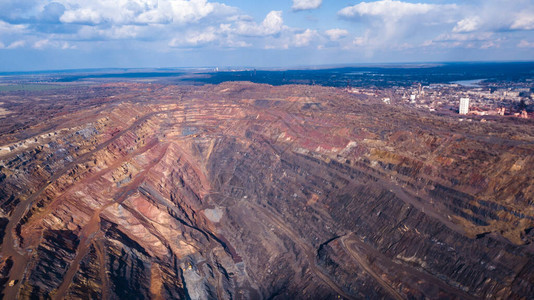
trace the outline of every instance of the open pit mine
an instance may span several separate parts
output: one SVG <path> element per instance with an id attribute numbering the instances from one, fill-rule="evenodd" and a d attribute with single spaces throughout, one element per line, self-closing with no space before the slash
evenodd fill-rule
<path id="1" fill-rule="evenodd" d="M 503 118 L 488 122 L 460 122 L 458 116 L 433 114 L 414 108 L 387 105 L 371 95 L 349 93 L 339 88 L 301 85 L 274 86 L 240 82 L 195 87 L 157 84 L 119 83 L 72 85 L 58 89 L 5 92 L 1 94 L 0 139 L 0 290 L 4 299 L 436 299 L 533 299 L 534 288 L 534 123 L 530 120 Z"/>

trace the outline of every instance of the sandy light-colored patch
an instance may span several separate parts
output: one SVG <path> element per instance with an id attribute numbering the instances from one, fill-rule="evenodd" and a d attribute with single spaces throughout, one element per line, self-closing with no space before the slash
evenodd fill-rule
<path id="1" fill-rule="evenodd" d="M 2 102 L 0 102 L 0 118 L 4 117 L 10 114 L 12 112 L 6 109 L 1 107 L 1 106 L 5 104 Z"/>
<path id="2" fill-rule="evenodd" d="M 204 214 L 210 221 L 215 222 L 215 223 L 220 221 L 223 216 L 224 213 L 222 209 L 217 207 L 218 208 L 210 209 L 205 209 L 203 212 Z"/>

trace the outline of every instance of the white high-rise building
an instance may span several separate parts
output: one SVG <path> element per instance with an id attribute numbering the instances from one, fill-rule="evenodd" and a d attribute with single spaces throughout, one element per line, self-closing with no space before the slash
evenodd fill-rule
<path id="1" fill-rule="evenodd" d="M 469 111 L 469 98 L 460 98 L 460 101 L 459 114 L 464 115 L 466 115 Z"/>

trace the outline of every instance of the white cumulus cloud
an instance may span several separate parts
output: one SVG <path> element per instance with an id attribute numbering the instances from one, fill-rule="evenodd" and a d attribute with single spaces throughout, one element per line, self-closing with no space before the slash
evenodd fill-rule
<path id="1" fill-rule="evenodd" d="M 309 48 L 315 47 L 331 53 L 356 50 L 362 53 L 393 53 L 399 51 L 418 53 L 417 46 L 428 52 L 445 53 L 444 48 L 523 48 L 521 52 L 528 52 L 532 48 L 534 29 L 534 0 L 528 0 L 369 0 L 345 1 L 347 5 L 339 7 L 337 20 L 321 15 L 301 15 L 294 13 L 283 15 L 282 11 L 274 10 L 257 19 L 248 15 L 239 8 L 230 6 L 218 0 L 0 0 L 0 48 L 69 49 L 75 47 L 79 49 L 104 48 L 109 45 L 111 51 L 136 51 L 135 47 L 165 52 L 175 48 L 207 48 L 211 49 L 251 47 L 257 49 L 272 49 Z M 322 5 L 327 14 L 322 0 L 291 0 L 286 3 L 295 11 L 318 9 Z M 339 5 L 343 2 L 330 1 L 328 5 Z M 251 13 L 259 12 L 255 7 Z"/>
<path id="2" fill-rule="evenodd" d="M 236 25 L 235 33 L 240 35 L 251 36 L 262 36 L 273 35 L 279 33 L 283 28 L 283 20 L 281 11 L 270 11 L 266 16 L 261 25 L 251 21 L 238 21 Z"/>
<path id="3" fill-rule="evenodd" d="M 293 0 L 293 2 L 292 9 L 296 11 L 303 10 L 309 10 L 318 8 L 322 3 L 322 0 Z"/>
<path id="4" fill-rule="evenodd" d="M 33 43 L 32 47 L 35 49 L 55 48 L 66 49 L 74 49 L 75 47 L 64 41 L 52 41 L 48 39 L 41 39 Z"/>
<path id="5" fill-rule="evenodd" d="M 534 11 L 530 13 L 519 13 L 515 20 L 514 21 L 511 25 L 510 28 L 516 30 L 534 30 Z"/>
<path id="6" fill-rule="evenodd" d="M 362 2 L 353 6 L 346 7 L 340 10 L 338 14 L 343 17 L 350 18 L 368 16 L 372 16 L 393 19 L 397 20 L 404 17 L 429 13 L 430 11 L 445 8 L 447 5 L 440 5 L 421 3 L 412 3 L 393 0 L 380 0 L 382 1 L 368 2 Z"/>
<path id="7" fill-rule="evenodd" d="M 216 41 L 219 37 L 219 33 L 215 27 L 209 27 L 202 31 L 193 31 L 188 33 L 184 36 L 174 38 L 170 41 L 169 46 L 173 47 L 194 46 L 204 45 Z"/>
<path id="8" fill-rule="evenodd" d="M 41 49 L 45 47 L 50 43 L 48 39 L 43 39 L 45 40 L 40 40 L 34 43 L 33 47 L 37 49 Z"/>
<path id="9" fill-rule="evenodd" d="M 192 35 L 189 35 L 186 40 L 189 44 L 195 45 L 208 43 L 213 41 L 218 37 L 213 29 L 214 28 L 208 28 L 208 30 L 204 32 L 196 33 Z"/>
<path id="10" fill-rule="evenodd" d="M 8 49 L 13 49 L 20 48 L 26 45 L 26 41 L 22 40 L 17 40 L 19 41 L 15 41 L 11 43 L 11 44 L 6 47 Z"/>
<path id="11" fill-rule="evenodd" d="M 66 23 L 80 23 L 85 24 L 87 23 L 92 24 L 96 24 L 101 23 L 104 19 L 104 15 L 97 11 L 89 8 L 82 8 L 79 9 L 67 11 L 60 17 L 60 21 Z"/>
<path id="12" fill-rule="evenodd" d="M 104 28 L 96 26 L 90 26 L 86 25 L 81 27 L 77 33 L 76 38 L 80 39 L 89 40 L 111 40 L 132 39 L 136 38 L 142 35 L 148 35 L 142 31 L 147 29 L 141 26 L 133 25 L 113 25 L 109 27 Z"/>
<path id="13" fill-rule="evenodd" d="M 318 37 L 318 34 L 316 30 L 307 29 L 303 32 L 298 34 L 295 34 L 294 41 L 294 45 L 298 47 L 308 46 L 314 38 Z"/>
<path id="14" fill-rule="evenodd" d="M 441 34 L 433 39 L 432 41 L 427 41 L 421 46 L 431 46 L 442 49 L 445 48 L 477 48 L 481 49 L 496 48 L 500 47 L 503 44 L 504 40 L 501 36 L 501 34 L 497 34 L 492 32 L 471 32 L 467 33 L 447 33 Z"/>
<path id="15" fill-rule="evenodd" d="M 215 14 L 226 14 L 235 13 L 235 9 L 224 4 L 205 0 L 118 0 L 114 1 L 104 0 L 94 0 L 90 1 L 74 0 L 56 0 L 65 6 L 66 10 L 60 18 L 61 22 L 68 23 L 97 24 L 105 23 L 122 24 L 165 24 L 169 23 L 184 24 L 198 21 Z"/>
<path id="16" fill-rule="evenodd" d="M 465 18 L 459 21 L 453 29 L 453 32 L 471 32 L 479 29 L 480 27 L 480 18 L 477 16 L 473 17 L 471 17 Z"/>
<path id="17" fill-rule="evenodd" d="M 331 41 L 336 41 L 342 38 L 347 36 L 349 33 L 347 30 L 343 29 L 336 28 L 334 29 L 330 29 L 325 31 L 325 33 Z"/>
<path id="18" fill-rule="evenodd" d="M 24 32 L 27 27 L 27 25 L 22 25 L 24 24 L 19 25 L 11 24 L 0 20 L 0 34 L 5 33 L 16 33 L 20 34 L 20 33 Z"/>
<path id="19" fill-rule="evenodd" d="M 411 43 L 418 43 L 422 40 L 431 38 L 436 31 L 447 30 L 446 27 L 451 26 L 455 21 L 454 17 L 458 10 L 456 4 L 451 4 L 443 5 L 439 4 L 415 3 L 393 0 L 382 0 L 371 2 L 361 2 L 355 5 L 346 7 L 338 11 L 338 15 L 346 19 L 354 21 L 364 25 L 365 35 L 358 37 L 353 41 L 353 45 L 358 47 L 398 49 L 402 44 L 404 48 Z"/>
<path id="20" fill-rule="evenodd" d="M 453 32 L 479 32 L 491 31 L 496 32 L 511 31 L 528 31 L 534 29 L 534 2 L 530 0 L 516 0 L 512 1 L 506 0 L 474 0 L 458 6 L 458 14 L 460 17 L 453 29 Z"/>

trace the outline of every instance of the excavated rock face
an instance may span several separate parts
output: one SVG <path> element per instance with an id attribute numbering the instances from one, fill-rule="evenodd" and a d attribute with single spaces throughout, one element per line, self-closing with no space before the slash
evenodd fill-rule
<path id="1" fill-rule="evenodd" d="M 1 240 L 0 283 L 4 299 L 96 299 L 201 299 L 432 298 L 528 298 L 534 295 L 534 170 L 534 123 L 501 120 L 474 124 L 409 109 L 384 105 L 374 99 L 346 93 L 338 89 L 312 86 L 271 86 L 246 83 L 227 83 L 216 86 L 188 87 L 122 84 L 19 95 L 15 93 L 0 97 L 10 114 L 2 119 L 0 150 L 0 234 Z"/>

